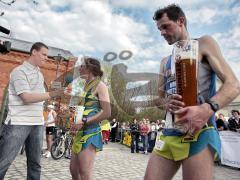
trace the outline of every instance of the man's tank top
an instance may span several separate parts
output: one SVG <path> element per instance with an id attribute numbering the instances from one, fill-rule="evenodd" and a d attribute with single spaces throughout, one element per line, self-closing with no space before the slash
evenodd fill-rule
<path id="1" fill-rule="evenodd" d="M 201 61 L 198 61 L 198 104 L 200 104 L 214 96 L 216 93 L 216 75 L 215 73 L 210 66 L 208 62 L 206 57 L 204 56 Z M 173 94 L 176 94 L 176 81 L 175 76 L 172 72 L 171 65 L 171 61 L 172 56 L 169 56 L 165 69 L 164 75 L 165 87 L 164 86 L 167 97 Z M 163 134 L 167 136 L 178 136 L 183 135 L 180 131 L 174 128 L 172 122 L 174 121 L 174 117 L 170 112 L 166 112 L 166 124 L 164 129 L 163 130 Z M 216 124 L 214 114 L 209 120 L 209 124 L 213 124 L 216 129 Z"/>

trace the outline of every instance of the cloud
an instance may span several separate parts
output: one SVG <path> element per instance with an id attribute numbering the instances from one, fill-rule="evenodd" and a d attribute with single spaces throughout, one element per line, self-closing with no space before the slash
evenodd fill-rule
<path id="1" fill-rule="evenodd" d="M 156 0 L 149 3 L 149 1 L 145 0 L 130 0 L 132 1 L 126 0 L 116 1 L 112 0 L 114 1 L 110 1 L 114 8 L 126 8 L 137 9 L 141 8 L 142 9 L 147 9 L 152 12 L 152 15 L 158 8 L 162 8 L 168 5 L 172 4 L 176 4 L 180 6 L 182 8 L 186 15 L 189 22 L 201 25 L 202 24 L 210 24 L 215 23 L 216 18 L 232 13 L 228 10 L 226 11 L 227 8 L 230 7 L 229 2 L 225 1 L 220 2 L 217 0 L 213 0 L 210 2 L 206 0 L 199 1 L 197 0 L 186 1 L 178 0 Z M 221 9 L 221 11 L 218 10 Z"/>
<path id="2" fill-rule="evenodd" d="M 154 10 L 160 7 L 164 7 L 170 4 L 178 4 L 182 6 L 189 7 L 200 3 L 199 2 L 198 0 L 185 1 L 179 0 L 155 0 L 150 2 L 147 0 L 130 0 L 132 1 L 126 0 L 117 1 L 113 0 L 110 0 L 111 3 L 114 7 L 119 8 L 142 8 L 146 9 Z"/>
<path id="3" fill-rule="evenodd" d="M 167 56 L 171 53 L 172 49 L 172 46 L 169 46 L 166 42 L 162 40 L 163 41 L 158 42 L 154 42 L 149 46 L 147 48 L 143 49 L 139 56 L 142 56 L 140 57 L 145 58 L 154 57 L 160 59 L 158 58 L 163 58 Z"/>
<path id="4" fill-rule="evenodd" d="M 34 42 L 35 41 L 42 41 L 51 46 L 60 47 L 71 51 L 76 54 L 94 53 L 98 52 L 119 51 L 125 49 L 131 49 L 135 54 L 140 50 L 140 46 L 145 43 L 151 41 L 148 28 L 146 24 L 137 21 L 125 15 L 114 13 L 111 6 L 105 1 L 63 1 L 56 3 L 56 1 L 47 1 L 39 2 L 39 7 L 34 8 L 28 3 L 23 3 L 18 1 L 14 4 L 14 8 L 8 8 L 6 11 L 6 16 L 4 17 L 9 23 L 11 27 L 13 37 L 16 38 Z M 62 8 L 62 12 L 58 11 Z M 65 10 L 64 7 L 68 7 Z"/>
<path id="5" fill-rule="evenodd" d="M 240 28 L 240 24 L 234 26 L 233 29 L 226 33 L 218 33 L 214 35 L 215 38 L 218 42 L 223 54 L 227 61 L 229 63 L 233 70 L 236 74 L 239 80 L 240 80 L 240 61 L 239 57 L 240 53 L 239 48 L 240 50 L 240 34 L 239 36 Z"/>
<path id="6" fill-rule="evenodd" d="M 162 7 L 172 3 L 179 4 L 186 13 L 189 21 L 189 26 L 193 27 L 197 26 L 199 34 L 204 30 L 206 25 L 210 26 L 214 28 L 215 23 L 224 20 L 228 17 L 233 22 L 228 31 L 220 34 L 216 28 L 213 36 L 217 39 L 227 59 L 232 62 L 231 65 L 236 65 L 239 60 L 239 50 L 240 36 L 238 32 L 240 31 L 240 6 L 233 6 L 230 11 L 228 1 L 224 1 L 214 0 L 210 2 L 206 0 L 201 1 L 195 0 L 190 1 L 174 0 L 155 0 L 150 3 L 146 0 L 123 0 L 119 1 L 111 0 L 103 0 L 99 1 L 95 0 L 73 0 L 69 1 L 65 0 L 60 0 L 56 1 L 46 0 L 38 1 L 38 4 L 33 4 L 31 0 L 26 1 L 16 1 L 11 7 L 2 5 L 0 8 L 5 11 L 5 15 L 1 18 L 5 21 L 3 25 L 11 28 L 12 33 L 12 37 L 33 42 L 38 41 L 42 41 L 51 46 L 62 48 L 71 51 L 76 57 L 80 54 L 85 55 L 91 55 L 103 57 L 107 52 L 112 51 L 118 53 L 124 50 L 131 50 L 134 56 L 127 62 L 129 67 L 132 71 L 141 71 L 145 72 L 158 71 L 159 67 L 158 64 L 162 58 L 170 54 L 172 47 L 166 44 L 166 43 L 157 31 L 152 31 L 152 20 L 144 20 L 140 12 L 137 16 L 130 16 L 136 10 L 145 12 L 152 14 L 158 7 Z M 130 12 L 122 13 L 115 10 L 119 8 L 130 10 Z"/>
<path id="7" fill-rule="evenodd" d="M 135 72 L 133 73 L 140 72 L 138 73 L 143 72 L 148 72 L 157 73 L 159 72 L 160 64 L 161 59 L 153 59 L 155 60 L 147 59 L 143 59 L 145 60 L 140 59 L 136 60 L 135 58 L 135 61 L 129 61 L 127 65 L 128 67 L 128 72 Z"/>
<path id="8" fill-rule="evenodd" d="M 217 17 L 219 10 L 215 9 L 214 9 L 203 7 L 204 8 L 200 8 L 192 10 L 187 10 L 186 13 L 187 18 L 188 16 L 188 21 L 191 23 L 195 23 L 201 25 L 211 24 L 213 23 L 215 18 Z"/>

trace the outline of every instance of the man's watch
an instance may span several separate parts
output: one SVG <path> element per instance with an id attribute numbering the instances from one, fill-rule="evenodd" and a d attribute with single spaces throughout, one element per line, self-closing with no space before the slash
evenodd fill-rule
<path id="1" fill-rule="evenodd" d="M 88 118 L 87 117 L 83 117 L 82 120 L 84 124 L 84 127 L 86 125 Z"/>
<path id="2" fill-rule="evenodd" d="M 207 100 L 206 103 L 208 103 L 213 111 L 216 112 L 220 109 L 219 104 L 212 100 Z"/>

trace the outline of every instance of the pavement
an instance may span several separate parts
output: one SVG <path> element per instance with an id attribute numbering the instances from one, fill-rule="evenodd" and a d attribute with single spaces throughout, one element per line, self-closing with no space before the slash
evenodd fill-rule
<path id="1" fill-rule="evenodd" d="M 147 155 L 134 153 L 135 154 L 130 153 L 130 149 L 127 147 L 118 143 L 109 143 L 108 145 L 104 145 L 104 150 L 97 153 L 96 160 L 94 166 L 94 180 L 142 180 L 144 176 L 147 164 L 150 154 Z M 63 157 L 59 160 L 54 160 L 51 158 L 44 158 L 43 156 L 41 163 L 42 167 L 41 180 L 67 180 L 72 178 L 69 171 L 69 166 L 70 160 Z M 26 179 L 26 159 L 25 155 L 18 155 L 15 160 L 10 167 L 5 177 L 5 180 L 21 180 Z M 240 172 L 238 169 L 224 166 L 218 166 L 216 165 L 214 169 L 214 180 L 240 180 Z M 173 180 L 182 180 L 182 173 L 181 168 L 174 177 Z"/>

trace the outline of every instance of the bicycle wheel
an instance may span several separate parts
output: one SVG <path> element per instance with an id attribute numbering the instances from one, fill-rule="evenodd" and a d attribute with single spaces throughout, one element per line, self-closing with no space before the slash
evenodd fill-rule
<path id="1" fill-rule="evenodd" d="M 66 145 L 65 158 L 70 159 L 71 159 L 71 155 L 72 153 L 71 152 L 73 141 L 72 137 L 68 137 L 66 140 Z"/>
<path id="2" fill-rule="evenodd" d="M 65 143 L 62 138 L 58 138 L 56 139 L 55 139 L 52 145 L 50 150 L 52 158 L 55 160 L 57 160 L 61 158 L 61 156 L 62 158 L 66 150 L 65 147 Z"/>

